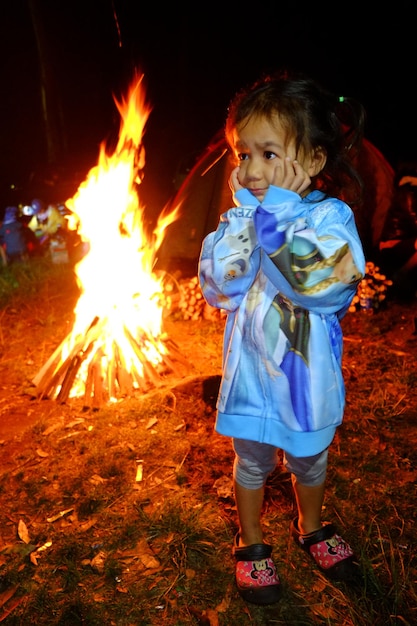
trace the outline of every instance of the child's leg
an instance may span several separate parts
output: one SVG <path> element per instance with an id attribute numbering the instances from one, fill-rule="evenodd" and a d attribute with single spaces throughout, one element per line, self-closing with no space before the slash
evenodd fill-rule
<path id="1" fill-rule="evenodd" d="M 339 535 L 335 526 L 331 523 L 321 521 L 321 512 L 324 495 L 324 488 L 327 463 L 327 450 L 315 457 L 297 458 L 286 455 L 285 463 L 292 475 L 292 479 L 298 510 L 298 516 L 290 523 L 290 532 L 297 545 L 310 556 L 320 570 L 331 580 L 347 580 L 355 578 L 360 574 L 358 562 L 350 545 Z"/>
<path id="2" fill-rule="evenodd" d="M 293 474 L 292 479 L 298 511 L 298 528 L 301 534 L 307 534 L 315 531 L 321 528 L 321 513 L 324 496 L 325 482 L 317 486 L 307 486 L 299 483 Z"/>
<path id="3" fill-rule="evenodd" d="M 233 439 L 233 444 L 236 455 L 234 466 L 234 484 L 235 496 L 239 520 L 239 546 L 247 546 L 263 543 L 263 536 L 261 524 L 261 516 L 264 494 L 264 487 L 267 477 L 276 466 L 277 462 L 277 449 L 271 445 L 237 439 Z"/>
<path id="4" fill-rule="evenodd" d="M 287 469 L 292 475 L 292 480 L 298 511 L 298 523 L 299 531 L 303 534 L 307 534 L 315 531 L 321 528 L 321 514 L 324 497 L 325 481 L 327 466 L 327 449 L 320 454 L 310 457 L 305 457 L 297 458 L 286 453 L 284 459 L 284 463 Z"/>
<path id="5" fill-rule="evenodd" d="M 234 484 L 235 497 L 239 520 L 239 547 L 263 543 L 263 535 L 261 525 L 261 512 L 263 503 L 264 491 L 263 487 L 256 489 L 248 489 L 238 484 L 235 479 Z"/>
<path id="6" fill-rule="evenodd" d="M 234 480 L 235 496 L 239 519 L 239 531 L 235 536 L 233 552 L 236 561 L 235 578 L 238 590 L 244 600 L 260 605 L 267 604 L 273 604 L 279 600 L 281 592 L 281 583 L 272 556 L 272 546 L 263 542 L 263 535 L 261 525 L 261 516 L 264 493 L 264 486 L 267 476 L 275 467 L 277 460 L 277 450 L 273 446 L 242 440 L 233 440 L 236 455 L 234 466 Z"/>

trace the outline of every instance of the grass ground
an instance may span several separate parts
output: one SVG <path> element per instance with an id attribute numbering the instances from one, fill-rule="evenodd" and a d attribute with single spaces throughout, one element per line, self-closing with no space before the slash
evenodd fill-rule
<path id="1" fill-rule="evenodd" d="M 362 580 L 352 587 L 327 581 L 290 539 L 288 529 L 295 510 L 289 477 L 279 466 L 267 484 L 264 518 L 266 540 L 271 543 L 283 585 L 282 601 L 266 608 L 245 604 L 236 592 L 231 548 L 237 522 L 231 482 L 232 453 L 229 440 L 214 434 L 215 398 L 219 383 L 222 319 L 185 321 L 173 313 L 166 320 L 167 329 L 188 363 L 147 393 L 90 411 L 75 399 L 65 404 L 34 398 L 31 379 L 70 330 L 77 290 L 70 271 L 64 266 L 51 267 L 41 264 L 0 274 L 0 381 L 0 418 L 11 427 L 1 430 L 0 465 L 0 621 L 7 625 L 226 626 L 256 625 L 407 626 L 417 623 L 416 486 L 417 456 L 417 429 L 416 302 L 406 305 L 393 301 L 372 316 L 350 312 L 344 320 L 345 344 L 344 368 L 347 391 L 346 416 L 331 448 L 329 476 L 323 518 L 334 521 L 361 558 Z"/>

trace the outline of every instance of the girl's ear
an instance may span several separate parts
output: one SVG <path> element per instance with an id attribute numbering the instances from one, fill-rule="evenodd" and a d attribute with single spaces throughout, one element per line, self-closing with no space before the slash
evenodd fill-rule
<path id="1" fill-rule="evenodd" d="M 311 154 L 310 165 L 308 169 L 308 174 L 312 177 L 318 175 L 325 165 L 327 159 L 327 155 L 324 149 L 320 145 L 312 150 Z"/>

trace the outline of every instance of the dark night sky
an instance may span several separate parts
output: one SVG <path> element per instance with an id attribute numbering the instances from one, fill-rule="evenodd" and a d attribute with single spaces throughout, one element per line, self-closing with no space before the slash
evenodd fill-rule
<path id="1" fill-rule="evenodd" d="M 192 154 L 200 152 L 215 132 L 222 127 L 228 103 L 236 90 L 255 79 L 260 73 L 287 66 L 306 71 L 340 94 L 354 96 L 364 103 L 368 116 L 366 135 L 385 155 L 394 167 L 403 160 L 417 160 L 417 121 L 414 95 L 416 70 L 415 35 L 412 2 L 397 1 L 386 15 L 378 8 L 378 14 L 362 15 L 364 3 L 346 2 L 346 13 L 341 16 L 342 5 L 328 9 L 329 3 L 288 3 L 259 1 L 244 9 L 240 3 L 171 3 L 167 11 L 161 3 L 137 0 L 74 0 L 70 3 L 51 0 L 15 0 L 2 4 L 0 11 L 0 74 L 2 89 L 0 104 L 0 163 L 2 179 L 27 179 L 29 173 L 43 169 L 46 159 L 45 135 L 42 123 L 40 99 L 40 67 L 47 68 L 49 84 L 53 86 L 53 114 L 59 145 L 58 163 L 74 176 L 83 175 L 96 162 L 100 143 L 117 135 L 119 116 L 112 97 L 124 95 L 137 70 L 144 73 L 148 96 L 153 108 L 145 134 L 146 160 L 144 189 L 160 203 L 173 193 L 172 182 L 179 165 Z M 34 30 L 33 10 L 43 46 L 45 63 L 40 63 Z"/>

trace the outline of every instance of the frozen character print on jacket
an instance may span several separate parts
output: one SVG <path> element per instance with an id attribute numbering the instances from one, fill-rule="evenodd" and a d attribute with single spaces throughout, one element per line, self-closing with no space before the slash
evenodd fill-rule
<path id="1" fill-rule="evenodd" d="M 232 280 L 239 276 L 242 276 L 246 271 L 251 250 L 251 241 L 254 241 L 255 237 L 255 231 L 252 224 L 248 224 L 246 229 L 236 235 L 229 235 L 225 237 L 225 244 L 227 245 L 229 252 L 223 260 L 229 260 L 225 267 L 225 281 Z"/>
<path id="2" fill-rule="evenodd" d="M 310 328 L 309 312 L 304 308 L 296 306 L 282 294 L 277 293 L 265 317 L 263 325 L 264 330 L 268 327 L 264 337 L 269 337 L 268 353 L 274 354 L 274 359 L 281 360 L 281 368 L 290 382 L 291 396 L 295 414 L 300 425 L 308 430 L 311 417 L 309 410 L 311 403 L 309 381 L 309 370 L 308 351 Z M 291 250 L 284 238 L 275 236 L 275 243 L 283 244 L 268 256 L 286 278 L 292 287 L 303 293 L 313 293 L 325 289 L 335 282 L 356 283 L 360 275 L 347 244 L 343 245 L 328 258 L 323 256 L 308 230 L 294 235 Z M 287 340 L 283 352 L 278 355 L 275 350 L 278 343 L 278 329 L 283 332 Z M 262 243 L 268 249 L 269 238 L 265 237 Z M 276 336 L 274 345 L 273 336 Z M 278 235 L 277 229 L 274 234 Z"/>
<path id="3" fill-rule="evenodd" d="M 230 209 L 221 217 L 218 229 L 206 237 L 200 259 L 201 284 L 205 299 L 228 313 L 225 331 L 225 344 L 223 378 L 218 400 L 218 429 L 228 435 L 229 424 L 244 436 L 246 431 L 255 432 L 261 441 L 290 449 L 304 439 L 304 434 L 316 432 L 321 445 L 329 443 L 341 419 L 345 393 L 341 370 L 342 338 L 340 319 L 348 307 L 362 273 L 363 259 L 359 245 L 355 247 L 357 236 L 350 209 L 337 199 L 326 200 L 322 192 L 314 191 L 303 200 L 291 192 L 271 187 L 265 202 L 260 205 L 244 191 L 235 195 L 248 203 Z M 333 421 L 324 423 L 323 414 L 332 415 Z M 270 209 L 270 197 L 280 210 Z M 251 382 L 255 371 L 256 383 Z"/>

